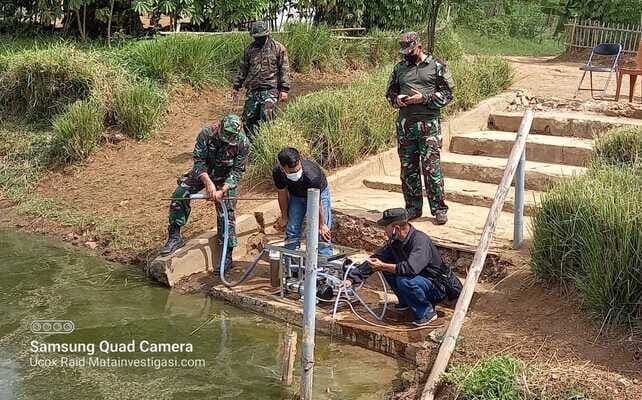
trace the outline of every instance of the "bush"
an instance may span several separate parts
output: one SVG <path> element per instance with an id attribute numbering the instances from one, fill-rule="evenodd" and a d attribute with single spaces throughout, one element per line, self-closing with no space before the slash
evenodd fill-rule
<path id="1" fill-rule="evenodd" d="M 625 166 L 639 166 L 642 162 L 642 127 L 623 127 L 611 130 L 594 142 L 594 154 L 593 161 L 599 164 Z"/>
<path id="2" fill-rule="evenodd" d="M 160 90 L 157 85 L 150 81 L 146 80 L 145 81 L 133 83 L 115 94 L 113 100 L 113 107 L 114 117 L 118 125 L 120 125 L 123 131 L 132 137 L 139 139 L 145 139 L 149 138 L 160 117 L 165 110 L 166 100 L 165 93 Z"/>
<path id="3" fill-rule="evenodd" d="M 295 71 L 304 72 L 308 72 L 312 69 L 325 70 L 333 70 L 337 69 L 338 64 L 343 65 L 344 59 L 339 41 L 328 28 L 322 25 L 310 25 L 302 23 L 288 24 L 285 34 L 279 37 L 287 49 L 290 63 Z"/>
<path id="4" fill-rule="evenodd" d="M 523 399 L 520 386 L 517 381 L 517 374 L 523 367 L 522 363 L 508 356 L 498 356 L 485 360 L 478 365 L 472 366 L 463 364 L 452 367 L 445 375 L 445 380 L 455 385 L 462 395 L 464 399 L 487 400 L 516 400 Z"/>
<path id="5" fill-rule="evenodd" d="M 208 36 L 199 36 L 187 34 L 176 34 L 151 40 L 142 40 L 126 47 L 121 51 L 120 56 L 124 64 L 141 76 L 155 80 L 165 84 L 181 81 L 188 82 L 196 87 L 206 84 L 226 82 L 231 72 L 236 68 L 243 52 L 244 47 L 248 44 L 250 39 L 246 34 L 237 33 L 224 35 Z"/>
<path id="6" fill-rule="evenodd" d="M 70 104 L 89 97 L 99 78 L 97 73 L 99 61 L 90 54 L 65 46 L 55 46 L 42 50 L 29 50 L 13 54 L 1 56 L 0 64 L 4 65 L 0 70 L 0 108 L 4 114 L 10 114 L 23 116 L 32 121 L 46 121 L 62 111 Z"/>
<path id="7" fill-rule="evenodd" d="M 95 101 L 79 101 L 69 106 L 67 110 L 55 118 L 53 125 L 55 136 L 53 152 L 53 159 L 57 161 L 75 161 L 84 159 L 91 153 L 98 144 L 100 138 L 103 132 L 105 114 L 104 107 L 99 103 Z"/>
<path id="8" fill-rule="evenodd" d="M 463 59 L 464 51 L 462 42 L 459 36 L 452 28 L 449 27 L 436 33 L 436 43 L 434 52 L 436 56 L 450 63 L 457 62 Z"/>
<path id="9" fill-rule="evenodd" d="M 642 193 L 639 189 L 642 182 L 642 176 L 632 168 L 608 167 L 592 168 L 586 176 L 565 179 L 557 186 L 543 196 L 532 219 L 533 239 L 531 250 L 533 272 L 540 278 L 561 283 L 569 283 L 576 287 L 587 309 L 609 323 L 629 323 L 640 317 L 640 306 L 642 299 L 642 229 Z"/>
<path id="10" fill-rule="evenodd" d="M 470 60 L 462 59 L 448 65 L 455 81 L 454 100 L 445 110 L 445 114 L 448 115 L 471 108 L 482 99 L 499 93 L 509 87 L 513 78 L 513 71 L 507 61 L 500 57 L 476 56 Z"/>

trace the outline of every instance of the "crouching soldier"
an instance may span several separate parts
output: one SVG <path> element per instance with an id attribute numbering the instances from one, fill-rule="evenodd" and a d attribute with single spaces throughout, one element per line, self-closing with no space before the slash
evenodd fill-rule
<path id="1" fill-rule="evenodd" d="M 169 209 L 169 222 L 167 242 L 160 252 L 161 255 L 168 255 L 184 245 L 180 232 L 181 227 L 186 224 L 191 210 L 189 196 L 204 189 L 208 196 L 208 200 L 216 203 L 217 211 L 217 228 L 219 247 L 223 244 L 224 222 L 221 207 L 226 207 L 228 214 L 228 230 L 229 234 L 227 258 L 225 264 L 228 269 L 232 261 L 232 252 L 237 243 L 235 228 L 235 212 L 237 186 L 246 168 L 246 160 L 250 144 L 243 131 L 242 124 L 239 116 L 232 114 L 228 114 L 220 121 L 203 128 L 198 135 L 193 152 L 193 166 L 191 170 L 178 179 L 178 185 L 173 194 L 173 199 L 187 199 L 183 200 L 172 200 Z"/>
<path id="2" fill-rule="evenodd" d="M 376 224 L 384 227 L 386 235 L 389 240 L 362 265 L 350 271 L 348 278 L 342 285 L 348 287 L 361 282 L 376 271 L 381 271 L 387 282 L 400 301 L 392 308 L 401 311 L 410 309 L 413 315 L 413 325 L 424 326 L 437 319 L 435 306 L 446 299 L 453 300 L 459 296 L 462 288 L 461 283 L 450 268 L 443 261 L 440 253 L 428 235 L 415 229 L 408 221 L 407 211 L 403 208 L 394 208 L 384 211 L 383 216 Z"/>

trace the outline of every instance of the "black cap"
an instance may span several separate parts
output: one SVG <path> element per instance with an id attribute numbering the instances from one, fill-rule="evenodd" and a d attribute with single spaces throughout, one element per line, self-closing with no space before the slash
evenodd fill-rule
<path id="1" fill-rule="evenodd" d="M 397 222 L 407 222 L 408 218 L 407 212 L 405 208 L 392 208 L 384 211 L 382 218 L 377 221 L 377 225 L 382 226 L 386 226 L 392 223 Z"/>

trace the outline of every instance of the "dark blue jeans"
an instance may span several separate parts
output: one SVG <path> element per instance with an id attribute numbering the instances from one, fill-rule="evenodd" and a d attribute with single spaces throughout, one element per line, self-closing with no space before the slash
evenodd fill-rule
<path id="1" fill-rule="evenodd" d="M 290 196 L 288 202 L 288 222 L 285 231 L 285 240 L 296 239 L 300 239 L 302 235 L 303 225 L 307 211 L 307 198 L 302 197 Z M 329 188 L 326 187 L 320 194 L 320 202 L 323 207 L 324 223 L 332 230 L 332 223 L 331 200 Z M 332 256 L 332 248 L 323 238 L 319 237 L 319 253 L 328 256 Z M 286 247 L 294 249 L 299 248 L 299 242 L 298 240 Z"/>
<path id="2" fill-rule="evenodd" d="M 434 306 L 445 299 L 445 295 L 441 288 L 433 284 L 431 280 L 423 276 L 417 275 L 413 277 L 407 276 L 402 276 L 384 272 L 384 276 L 388 284 L 399 299 L 399 305 L 408 305 L 413 314 L 414 320 L 418 321 L 424 318 L 431 318 L 435 313 Z"/>

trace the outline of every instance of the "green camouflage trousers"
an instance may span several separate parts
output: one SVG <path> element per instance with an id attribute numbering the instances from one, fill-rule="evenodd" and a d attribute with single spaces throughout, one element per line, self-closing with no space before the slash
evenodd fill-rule
<path id="1" fill-rule="evenodd" d="M 243 114 L 244 129 L 247 137 L 252 142 L 258 133 L 260 122 L 269 121 L 273 119 L 276 105 L 278 101 L 279 93 L 277 89 L 256 89 L 248 92 L 245 102 Z"/>
<path id="2" fill-rule="evenodd" d="M 199 178 L 188 172 L 182 176 L 177 181 L 178 185 L 172 196 L 174 198 L 183 198 L 200 191 L 205 187 Z M 186 224 L 191 211 L 190 200 L 172 200 L 169 209 L 169 223 L 181 226 Z M 228 212 L 228 229 L 229 233 L 228 246 L 235 247 L 238 243 L 235 228 L 236 189 L 230 189 L 225 196 L 234 198 L 223 200 Z M 216 202 L 217 214 L 217 232 L 219 245 L 223 243 L 224 225 L 224 221 L 221 209 L 221 204 Z M 218 190 L 223 186 L 225 181 L 212 179 Z"/>
<path id="3" fill-rule="evenodd" d="M 421 176 L 423 176 L 426 192 L 432 215 L 435 215 L 437 211 L 447 211 L 448 209 L 444 201 L 444 186 L 443 175 L 440 163 L 440 154 L 441 142 L 440 123 L 438 117 L 409 124 L 404 118 L 396 121 L 398 145 L 398 152 L 401 164 L 401 179 L 406 208 L 409 212 L 422 210 L 423 204 Z"/>

